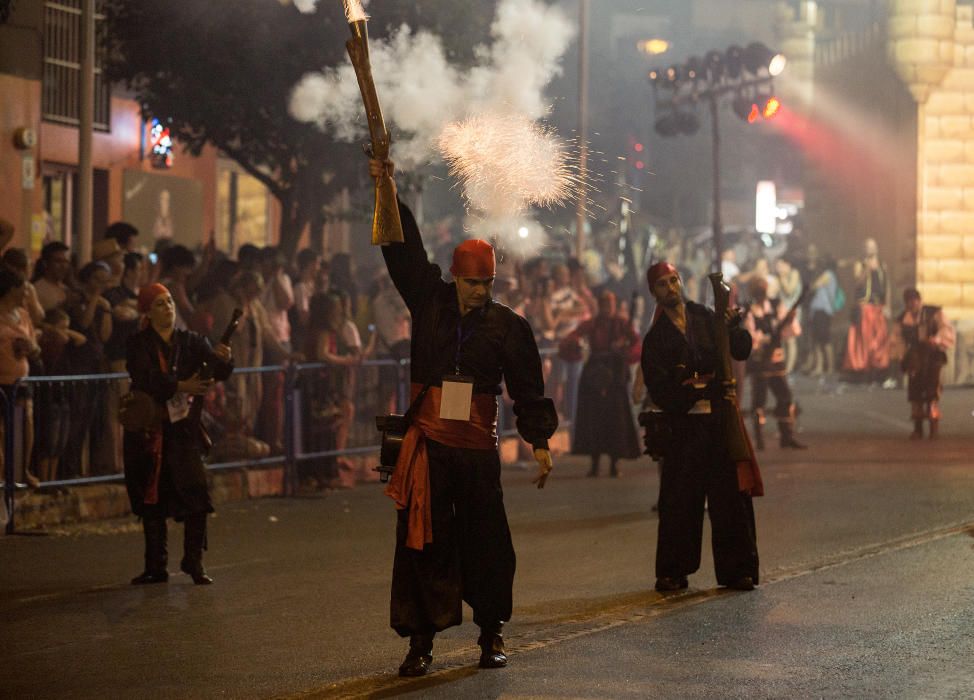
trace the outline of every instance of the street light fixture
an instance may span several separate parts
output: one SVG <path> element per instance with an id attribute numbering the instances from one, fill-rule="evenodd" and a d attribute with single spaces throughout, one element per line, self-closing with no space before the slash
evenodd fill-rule
<path id="1" fill-rule="evenodd" d="M 694 134 L 700 129 L 700 121 L 694 109 L 701 102 L 707 102 L 711 112 L 713 155 L 713 237 L 716 269 L 720 269 L 723 244 L 720 192 L 720 160 L 719 99 L 726 95 L 734 95 L 731 105 L 733 112 L 742 120 L 753 123 L 761 119 L 773 119 L 783 106 L 773 91 L 773 79 L 782 73 L 787 63 L 785 57 L 759 42 L 751 42 L 745 49 L 733 44 L 725 52 L 708 51 L 703 58 L 691 57 L 683 66 L 673 65 L 664 70 L 654 69 L 648 73 L 654 94 L 657 118 L 653 128 L 663 137 Z M 662 96 L 659 87 L 666 88 Z"/>

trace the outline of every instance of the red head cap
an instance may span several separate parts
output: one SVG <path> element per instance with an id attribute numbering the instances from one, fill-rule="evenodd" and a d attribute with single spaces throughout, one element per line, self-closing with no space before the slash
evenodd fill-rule
<path id="1" fill-rule="evenodd" d="M 496 266 L 494 248 L 486 241 L 479 239 L 471 239 L 463 242 L 454 250 L 452 266 L 449 271 L 456 277 L 467 277 L 481 279 L 494 277 Z"/>
<path id="2" fill-rule="evenodd" d="M 148 312 L 154 300 L 161 295 L 170 293 L 167 287 L 159 283 L 155 283 L 142 288 L 139 293 L 138 300 L 138 307 L 140 312 L 144 314 Z"/>
<path id="3" fill-rule="evenodd" d="M 647 274 L 647 279 L 650 290 L 651 291 L 658 280 L 665 276 L 679 273 L 676 267 L 669 263 L 664 261 L 655 264 L 648 269 Z"/>

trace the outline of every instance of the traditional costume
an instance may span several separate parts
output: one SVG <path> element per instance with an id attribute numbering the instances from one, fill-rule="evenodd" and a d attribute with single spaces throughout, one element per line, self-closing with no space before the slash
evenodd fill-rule
<path id="1" fill-rule="evenodd" d="M 512 400 L 519 434 L 536 449 L 545 449 L 558 424 L 553 402 L 545 396 L 540 358 L 530 324 L 506 306 L 491 301 L 461 316 L 456 284 L 443 281 L 439 266 L 430 263 L 411 210 L 399 203 L 405 242 L 381 248 L 390 276 L 412 315 L 411 376 L 413 398 L 427 388 L 404 440 L 397 466 L 386 491 L 399 509 L 392 588 L 391 625 L 402 637 L 410 636 L 410 652 L 400 669 L 402 675 L 419 675 L 427 671 L 434 633 L 462 623 L 461 602 L 466 601 L 473 609 L 475 622 L 481 627 L 482 666 L 511 611 L 515 556 L 504 508 L 496 430 L 497 400 L 503 381 Z M 455 249 L 451 271 L 455 277 L 486 279 L 494 277 L 494 249 L 484 241 L 467 241 Z M 467 420 L 441 417 L 443 394 L 459 395 L 470 390 Z"/>
<path id="2" fill-rule="evenodd" d="M 768 389 L 774 394 L 776 402 L 774 413 L 778 424 L 780 446 L 784 448 L 805 448 L 794 437 L 796 408 L 787 378 L 786 355 L 782 342 L 801 334 L 796 317 L 785 323 L 789 310 L 778 300 L 772 301 L 767 298 L 765 285 L 762 292 L 757 290 L 764 281 L 759 279 L 753 286 L 752 299 L 745 323 L 754 343 L 746 371 L 751 379 L 752 420 L 754 440 L 756 449 L 764 449 L 763 428 L 766 422 L 766 408 Z"/>
<path id="3" fill-rule="evenodd" d="M 948 361 L 946 351 L 954 345 L 955 335 L 953 327 L 946 319 L 942 307 L 923 305 L 916 312 L 908 308 L 895 320 L 898 339 L 903 347 L 903 358 L 900 366 L 908 376 L 908 400 L 911 405 L 911 417 L 914 422 L 914 430 L 910 438 L 917 439 L 923 437 L 923 422 L 928 419 L 930 438 L 936 438 L 941 414 L 939 400 L 942 394 L 942 370 Z M 919 302 L 919 293 L 909 289 L 903 296 L 909 300 L 911 290 L 915 295 L 915 299 Z"/>
<path id="4" fill-rule="evenodd" d="M 155 403 L 162 422 L 145 430 L 125 431 L 123 444 L 125 479 L 133 513 L 142 518 L 145 541 L 145 571 L 132 583 L 153 583 L 168 580 L 166 518 L 185 521 L 182 570 L 191 575 L 196 583 L 210 583 L 202 565 L 202 553 L 206 546 L 206 516 L 213 511 L 204 463 L 208 440 L 198 419 L 190 409 L 189 397 L 176 391 L 178 382 L 193 377 L 206 362 L 213 370 L 213 378 L 222 381 L 232 374 L 233 364 L 224 362 L 217 356 L 206 338 L 192 331 L 174 330 L 168 343 L 149 324 L 128 338 L 126 358 L 132 392 L 145 392 Z M 156 297 L 170 293 L 162 284 L 154 284 L 140 290 L 139 308 L 145 315 Z"/>
<path id="5" fill-rule="evenodd" d="M 886 267 L 881 263 L 873 270 L 868 264 L 863 263 L 862 279 L 857 285 L 856 296 L 858 304 L 854 311 L 851 325 L 848 331 L 844 370 L 860 373 L 872 373 L 874 379 L 882 374 L 889 366 L 889 334 L 887 320 L 884 314 L 886 306 L 888 278 Z"/>
<path id="6" fill-rule="evenodd" d="M 641 344 L 630 320 L 615 314 L 615 294 L 605 291 L 600 297 L 600 311 L 595 317 L 582 323 L 560 343 L 560 354 L 568 361 L 578 361 L 581 357 L 581 340 L 585 341 L 589 348 L 589 356 L 583 367 L 579 383 L 578 402 L 575 417 L 572 453 L 592 456 L 592 464 L 589 476 L 597 476 L 600 454 L 608 454 L 610 458 L 610 475 L 618 476 L 617 463 L 618 459 L 636 459 L 640 454 L 640 448 L 634 425 L 629 399 L 630 366 L 639 362 Z"/>
<path id="7" fill-rule="evenodd" d="M 706 501 L 712 528 L 712 542 L 717 582 L 722 585 L 749 590 L 758 580 L 758 558 L 751 494 L 741 490 L 737 467 L 728 457 L 726 441 L 716 414 L 711 411 L 711 400 L 722 400 L 722 390 L 714 379 L 718 361 L 714 324 L 719 321 L 711 310 L 693 302 L 685 302 L 686 327 L 682 332 L 658 304 L 653 323 L 643 342 L 641 366 L 649 397 L 666 419 L 671 437 L 661 460 L 658 539 L 656 561 L 657 589 L 665 592 L 687 587 L 687 576 L 700 568 L 704 506 Z M 738 325 L 729 330 L 731 355 L 738 360 L 746 360 L 752 347 L 750 334 Z M 658 279 L 677 272 L 669 263 L 659 263 L 649 269 L 648 278 L 651 291 Z"/>

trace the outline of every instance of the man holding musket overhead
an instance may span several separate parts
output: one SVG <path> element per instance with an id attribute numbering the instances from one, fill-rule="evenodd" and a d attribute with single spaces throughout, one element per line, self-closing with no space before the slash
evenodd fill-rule
<path id="1" fill-rule="evenodd" d="M 399 209 L 405 242 L 388 244 L 381 248 L 389 274 L 412 315 L 411 364 L 412 397 L 411 422 L 386 493 L 393 498 L 399 511 L 392 585 L 391 626 L 411 643 L 398 672 L 404 676 L 422 676 L 430 670 L 434 634 L 462 622 L 462 600 L 472 606 L 475 622 L 480 628 L 481 668 L 498 668 L 507 664 L 501 629 L 511 615 L 515 556 L 503 502 L 496 425 L 502 380 L 513 400 L 519 434 L 532 445 L 539 470 L 535 483 L 542 489 L 553 466 L 547 442 L 557 428 L 557 415 L 552 401 L 545 397 L 540 356 L 527 320 L 490 298 L 495 274 L 495 251 L 485 240 L 467 240 L 455 249 L 451 269 L 454 282 L 444 282 L 439 267 L 429 262 L 413 213 L 400 202 Z M 391 176 L 394 169 L 390 161 L 370 160 L 372 178 Z"/>
<path id="2" fill-rule="evenodd" d="M 681 277 L 674 266 L 663 261 L 651 267 L 646 276 L 657 305 L 653 323 L 643 342 L 641 366 L 658 428 L 649 431 L 665 444 L 648 445 L 651 454 L 662 454 L 656 570 L 656 590 L 675 591 L 688 587 L 687 576 L 698 570 L 700 563 L 704 506 L 708 505 L 711 529 L 717 584 L 740 590 L 751 590 L 758 581 L 758 558 L 751 496 L 762 494 L 757 466 L 744 477 L 730 453 L 725 425 L 721 420 L 726 398 L 719 375 L 721 365 L 729 365 L 729 359 L 719 355 L 717 320 L 713 311 L 701 305 L 684 301 Z M 729 308 L 720 323 L 727 323 L 730 356 L 738 360 L 746 360 L 751 350 L 750 333 L 740 326 L 740 313 Z"/>

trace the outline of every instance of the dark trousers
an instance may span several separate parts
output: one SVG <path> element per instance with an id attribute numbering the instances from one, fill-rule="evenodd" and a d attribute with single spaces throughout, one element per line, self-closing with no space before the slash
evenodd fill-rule
<path id="1" fill-rule="evenodd" d="M 791 415 L 791 406 L 793 402 L 793 396 L 785 375 L 776 373 L 769 375 L 760 369 L 754 369 L 751 375 L 752 381 L 752 409 L 756 412 L 765 408 L 769 388 L 776 399 L 774 414 L 780 420 L 788 420 Z"/>
<path id="2" fill-rule="evenodd" d="M 677 416 L 674 420 L 674 446 L 662 461 L 659 506 L 659 522 L 656 564 L 656 577 L 681 578 L 697 571 L 700 565 L 705 499 L 708 507 L 711 524 L 713 553 L 717 580 L 720 585 L 727 585 L 747 575 L 758 581 L 758 560 L 752 499 L 738 490 L 736 469 L 724 454 L 723 441 L 717 431 L 715 419 L 710 415 Z"/>
<path id="3" fill-rule="evenodd" d="M 512 592 L 515 567 L 515 555 L 504 507 L 500 478 L 500 460 L 496 450 L 472 450 L 448 447 L 428 440 L 433 541 L 421 552 L 406 547 L 407 511 L 398 512 L 397 539 L 392 581 L 391 626 L 402 636 L 433 633 L 462 623 L 462 601 L 468 602 L 474 612 L 474 621 L 480 626 L 491 626 L 510 619 L 512 608 Z"/>
<path id="4" fill-rule="evenodd" d="M 145 571 L 156 574 L 166 572 L 168 563 L 167 530 L 166 515 L 160 509 L 149 507 L 143 516 L 142 521 L 145 544 Z M 202 557 L 207 545 L 207 512 L 189 514 L 185 517 L 182 568 L 191 571 L 202 571 Z"/>

